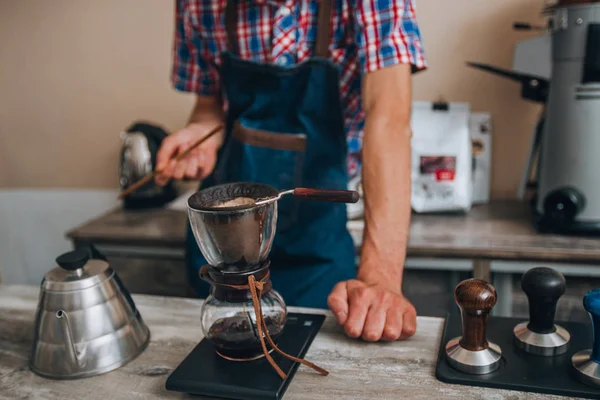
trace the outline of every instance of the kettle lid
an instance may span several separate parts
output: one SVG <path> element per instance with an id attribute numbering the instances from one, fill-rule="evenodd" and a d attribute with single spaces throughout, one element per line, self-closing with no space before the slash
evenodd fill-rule
<path id="1" fill-rule="evenodd" d="M 90 254 L 85 248 L 81 248 L 65 253 L 56 258 L 57 267 L 46 273 L 42 282 L 42 289 L 48 291 L 69 291 L 85 289 L 99 284 L 111 277 L 113 272 L 106 261 L 99 259 L 92 259 Z"/>

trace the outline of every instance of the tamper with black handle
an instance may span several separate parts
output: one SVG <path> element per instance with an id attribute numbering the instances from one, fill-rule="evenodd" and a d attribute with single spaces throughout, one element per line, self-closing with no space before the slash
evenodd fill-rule
<path id="1" fill-rule="evenodd" d="M 495 288 L 486 281 L 475 279 L 469 279 L 459 283 L 455 289 L 455 300 L 461 311 L 462 325 L 462 336 L 450 340 L 446 346 L 446 357 L 449 364 L 454 368 L 462 372 L 472 374 L 486 374 L 496 370 L 500 367 L 501 351 L 500 346 L 487 341 L 486 333 L 487 321 L 489 313 L 495 304 L 497 299 Z"/>
<path id="2" fill-rule="evenodd" d="M 550 268 L 538 267 L 529 270 L 522 277 L 521 286 L 528 298 L 529 304 L 529 321 L 521 323 L 515 326 L 513 332 L 515 345 L 528 353 L 543 356 L 553 356 L 565 353 L 569 349 L 570 337 L 569 331 L 560 326 L 554 324 L 555 313 L 558 300 L 564 293 L 566 289 L 566 282 L 564 277 L 561 273 Z"/>
<path id="3" fill-rule="evenodd" d="M 585 309 L 591 317 L 593 336 L 593 344 L 592 349 L 584 350 L 577 353 L 572 356 L 572 364 L 575 370 L 575 373 L 579 380 L 591 386 L 600 387 L 600 289 L 596 289 L 589 292 L 584 296 L 583 303 Z"/>

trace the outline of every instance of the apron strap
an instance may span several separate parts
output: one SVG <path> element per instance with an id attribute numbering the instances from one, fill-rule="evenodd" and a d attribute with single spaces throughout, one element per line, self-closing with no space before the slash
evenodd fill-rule
<path id="1" fill-rule="evenodd" d="M 321 0 L 318 7 L 317 37 L 314 56 L 326 58 L 329 56 L 329 44 L 331 37 L 331 21 L 332 9 L 334 4 L 333 0 Z M 225 21 L 228 43 L 228 50 L 234 54 L 238 55 L 238 47 L 236 30 L 237 20 L 237 4 L 236 0 L 227 0 L 225 14 Z"/>
<path id="2" fill-rule="evenodd" d="M 226 5 L 225 16 L 225 20 L 226 30 L 228 42 L 228 50 L 232 53 L 238 55 L 238 47 L 236 31 L 237 19 L 237 4 L 236 0 L 227 0 Z"/>
<path id="3" fill-rule="evenodd" d="M 314 55 L 318 57 L 327 58 L 329 55 L 329 45 L 331 37 L 331 21 L 332 9 L 334 4 L 334 0 L 321 0 L 319 4 L 318 13 L 317 32 L 317 36 Z"/>

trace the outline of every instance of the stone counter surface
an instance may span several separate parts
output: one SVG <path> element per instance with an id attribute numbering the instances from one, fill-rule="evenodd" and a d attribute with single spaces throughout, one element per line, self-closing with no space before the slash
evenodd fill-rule
<path id="1" fill-rule="evenodd" d="M 115 371 L 95 377 L 70 381 L 58 381 L 41 378 L 30 372 L 28 365 L 33 337 L 34 316 L 38 298 L 38 288 L 23 286 L 0 286 L 0 399 L 64 400 L 69 399 L 110 400 L 149 399 L 196 399 L 200 398 L 166 391 L 164 387 L 168 376 L 203 337 L 198 320 L 202 300 L 135 295 L 134 300 L 151 331 L 152 337 L 148 348 L 135 360 Z M 437 381 L 434 373 L 443 319 L 419 316 L 417 334 L 409 340 L 390 343 L 368 343 L 346 338 L 329 313 L 306 358 L 331 371 L 329 377 L 323 377 L 301 365 L 283 399 L 331 400 L 336 399 L 489 399 L 566 399 L 561 397 L 511 391 L 447 384 Z M 292 307 L 289 311 L 303 311 Z"/>

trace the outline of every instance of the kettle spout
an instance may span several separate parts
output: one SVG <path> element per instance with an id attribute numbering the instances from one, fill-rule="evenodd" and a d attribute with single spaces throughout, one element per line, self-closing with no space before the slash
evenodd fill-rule
<path id="1" fill-rule="evenodd" d="M 78 352 L 75 343 L 72 332 L 71 327 L 67 313 L 63 310 L 58 310 L 56 313 L 56 318 L 60 321 L 64 334 L 68 352 L 69 360 L 72 364 L 81 367 L 85 367 L 85 350 L 81 352 Z"/>

